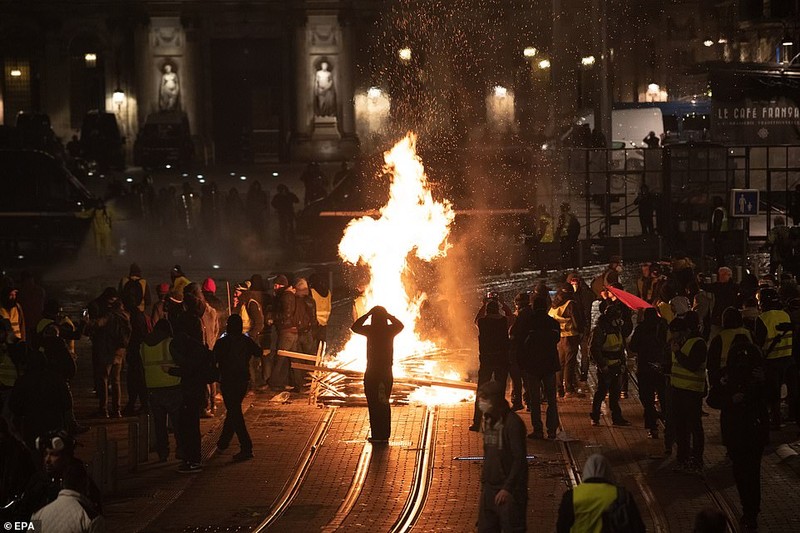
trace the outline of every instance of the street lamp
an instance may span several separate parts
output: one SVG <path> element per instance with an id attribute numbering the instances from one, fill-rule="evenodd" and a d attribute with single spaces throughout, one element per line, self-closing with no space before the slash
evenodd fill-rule
<path id="1" fill-rule="evenodd" d="M 97 56 L 95 53 L 90 52 L 85 54 L 84 58 L 85 62 L 85 66 L 88 68 L 93 68 L 96 66 Z"/>
<path id="2" fill-rule="evenodd" d="M 410 48 L 406 47 L 405 47 L 398 50 L 398 55 L 399 59 L 405 62 L 407 62 L 411 60 L 412 56 L 412 52 Z"/>
<path id="3" fill-rule="evenodd" d="M 703 42 L 704 46 L 709 47 L 713 46 L 714 42 L 714 41 L 710 39 L 707 39 Z"/>
<path id="4" fill-rule="evenodd" d="M 112 101 L 117 107 L 118 113 L 121 109 L 121 105 L 125 102 L 125 94 L 122 89 L 118 87 L 112 94 Z"/>
<path id="5" fill-rule="evenodd" d="M 531 58 L 536 56 L 538 52 L 537 48 L 533 47 L 525 47 L 523 51 L 523 56 L 527 58 Z"/>
<path id="6" fill-rule="evenodd" d="M 581 62 L 582 65 L 587 67 L 592 66 L 594 65 L 596 60 L 594 56 L 590 55 L 591 56 L 582 57 Z"/>
<path id="7" fill-rule="evenodd" d="M 538 62 L 538 67 L 543 70 L 549 69 L 551 67 L 551 63 L 549 59 L 544 59 Z"/>
<path id="8" fill-rule="evenodd" d="M 21 77 L 22 73 L 20 69 L 12 69 L 10 72 L 10 76 L 13 77 Z"/>

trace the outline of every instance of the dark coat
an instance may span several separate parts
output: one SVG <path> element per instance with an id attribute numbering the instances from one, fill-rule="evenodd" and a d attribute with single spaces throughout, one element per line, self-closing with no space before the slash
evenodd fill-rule
<path id="1" fill-rule="evenodd" d="M 557 347 L 560 337 L 560 327 L 557 321 L 548 315 L 547 311 L 542 309 L 533 310 L 529 306 L 525 306 L 520 311 L 514 324 L 511 329 L 511 341 L 521 369 L 530 374 L 542 375 L 557 371 L 560 369 Z"/>

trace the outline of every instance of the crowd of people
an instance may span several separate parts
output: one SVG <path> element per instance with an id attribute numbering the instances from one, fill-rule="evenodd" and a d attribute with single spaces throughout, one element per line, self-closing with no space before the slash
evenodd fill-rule
<path id="1" fill-rule="evenodd" d="M 169 273 L 170 281 L 156 284 L 155 292 L 135 262 L 116 287 L 108 287 L 87 305 L 80 320 L 73 322 L 51 298 L 25 273 L 19 286 L 4 276 L 0 289 L 0 433 L 3 517 L 13 521 L 60 516 L 65 508 L 84 509 L 85 514 L 71 513 L 82 523 L 101 517 L 99 495 L 74 452 L 76 437 L 90 428 L 78 422 L 152 414 L 158 460 L 165 463 L 170 457 L 170 427 L 175 435 L 174 457 L 179 460 L 178 473 L 201 472 L 200 417 L 214 417 L 220 400 L 225 403 L 226 415 L 217 450 L 224 453 L 235 434 L 241 447 L 232 460 L 245 461 L 255 456 L 240 405 L 249 390 L 306 393 L 306 373 L 291 368 L 291 358 L 276 356 L 277 350 L 315 355 L 320 344 L 326 342 L 326 329 L 331 310 L 331 292 L 326 279 L 313 273 L 308 279 L 298 278 L 290 285 L 284 273 L 272 277 L 270 291 L 259 273 L 236 285 L 230 297 L 218 298 L 215 280 L 207 278 L 200 283 L 191 281 L 177 264 Z M 82 416 L 75 412 L 70 386 L 78 368 L 75 341 L 85 336 L 91 341 L 91 366 L 98 411 Z M 127 399 L 122 397 L 121 375 L 125 367 Z M 64 458 L 51 467 L 53 453 Z M 47 511 L 52 504 L 61 511 Z M 91 527 L 102 527 L 102 520 Z"/>
<path id="2" fill-rule="evenodd" d="M 727 448 L 742 506 L 741 527 L 747 531 L 756 530 L 760 504 L 760 464 L 771 433 L 798 419 L 798 348 L 792 338 L 800 329 L 800 289 L 791 275 L 757 277 L 746 272 L 737 284 L 729 267 L 720 267 L 713 278 L 698 271 L 691 259 L 679 251 L 669 261 L 641 263 L 641 276 L 628 284 L 630 291 L 622 289 L 622 258 L 613 256 L 605 271 L 587 283 L 577 271 L 566 272 L 562 282 L 553 290 L 542 280 L 532 290 L 515 296 L 513 311 L 496 292 L 487 295 L 475 321 L 479 332 L 479 389 L 470 431 L 483 431 L 485 448 L 496 444 L 497 436 L 493 436 L 497 405 L 506 405 L 510 414 L 528 407 L 532 428 L 527 439 L 555 439 L 560 428 L 558 403 L 570 398 L 586 402 L 590 425 L 599 427 L 606 400 L 612 426 L 629 426 L 619 399 L 628 397 L 630 379 L 637 379 L 645 427 L 651 439 L 662 440 L 666 458 L 676 452 L 675 473 L 702 475 L 704 467 L 704 405 L 720 411 L 722 441 Z M 508 520 L 508 531 L 524 530 L 524 497 L 499 498 L 503 485 L 484 477 L 484 489 L 492 494 L 482 498 L 481 511 L 496 515 L 498 499 L 510 502 L 496 520 Z M 565 516 L 578 523 L 578 502 L 559 513 L 559 532 Z M 596 368 L 596 384 L 591 399 L 587 397 L 590 363 Z M 607 504 L 614 499 L 610 491 L 596 487 L 584 489 L 602 492 Z M 511 379 L 510 406 L 505 400 L 505 384 Z M 505 453 L 525 456 L 511 444 Z M 486 387 L 497 382 L 500 393 Z M 507 420 L 503 424 L 507 433 L 513 425 Z M 784 385 L 789 395 L 781 397 Z M 542 403 L 546 405 L 543 424 Z"/>

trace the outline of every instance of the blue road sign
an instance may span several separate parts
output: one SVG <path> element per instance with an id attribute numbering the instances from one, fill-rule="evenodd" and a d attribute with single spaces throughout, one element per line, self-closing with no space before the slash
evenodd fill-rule
<path id="1" fill-rule="evenodd" d="M 744 217 L 757 216 L 759 213 L 759 190 L 753 189 L 731 189 L 731 207 L 730 212 L 732 217 Z"/>

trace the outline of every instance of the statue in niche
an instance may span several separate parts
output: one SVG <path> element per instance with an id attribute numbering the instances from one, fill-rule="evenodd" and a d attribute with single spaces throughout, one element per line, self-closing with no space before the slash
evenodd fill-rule
<path id="1" fill-rule="evenodd" d="M 159 109 L 163 111 L 173 111 L 178 109 L 180 90 L 180 84 L 178 76 L 172 64 L 170 63 L 165 63 L 162 68 L 162 73 L 159 91 Z"/>
<path id="2" fill-rule="evenodd" d="M 330 69 L 330 63 L 324 58 L 320 63 L 315 76 L 315 115 L 324 117 L 329 116 L 336 116 L 336 95 L 332 71 Z"/>

